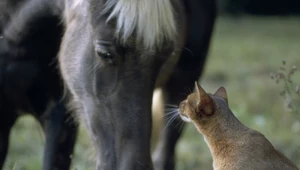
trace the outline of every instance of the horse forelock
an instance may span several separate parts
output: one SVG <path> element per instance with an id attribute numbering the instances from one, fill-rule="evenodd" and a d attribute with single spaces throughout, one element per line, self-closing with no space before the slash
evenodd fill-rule
<path id="1" fill-rule="evenodd" d="M 79 8 L 84 1 L 85 0 L 67 0 L 66 2 L 68 3 L 71 9 L 74 9 Z"/>
<path id="2" fill-rule="evenodd" d="M 110 11 L 109 17 L 107 18 L 107 22 L 113 19 L 116 19 L 116 37 L 124 43 L 135 33 L 136 38 L 137 42 L 143 42 L 144 48 L 148 49 L 157 48 L 161 47 L 164 41 L 168 41 L 175 42 L 177 32 L 173 6 L 170 0 L 108 0 L 105 5 L 104 11 Z"/>

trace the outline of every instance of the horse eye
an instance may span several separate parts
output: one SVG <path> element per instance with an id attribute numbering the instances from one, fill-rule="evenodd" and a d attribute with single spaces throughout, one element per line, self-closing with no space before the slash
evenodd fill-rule
<path id="1" fill-rule="evenodd" d="M 112 57 L 111 53 L 107 52 L 97 51 L 98 56 L 99 56 L 105 59 L 110 59 Z"/>
<path id="2" fill-rule="evenodd" d="M 113 57 L 111 53 L 104 51 L 96 50 L 98 51 L 96 51 L 98 56 L 100 57 L 108 63 L 110 64 L 113 63 Z"/>

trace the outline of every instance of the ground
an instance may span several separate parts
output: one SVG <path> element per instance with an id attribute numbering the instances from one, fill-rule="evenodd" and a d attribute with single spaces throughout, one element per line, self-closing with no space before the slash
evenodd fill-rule
<path id="1" fill-rule="evenodd" d="M 222 18 L 218 18 L 205 71 L 200 82 L 206 91 L 213 93 L 219 86 L 223 86 L 227 89 L 229 100 L 229 105 L 237 117 L 246 125 L 263 133 L 279 151 L 283 153 L 300 167 L 300 116 L 293 115 L 285 110 L 283 97 L 279 94 L 283 87 L 283 84 L 277 84 L 270 77 L 270 73 L 277 70 L 281 65 L 282 59 L 286 61 L 288 67 L 296 66 L 300 68 L 300 33 L 299 35 L 300 22 L 299 18 L 285 18 L 263 17 L 258 18 L 250 17 L 245 17 L 236 19 Z M 41 128 L 30 116 L 24 116 L 18 120 L 12 131 L 9 152 L 4 170 L 40 170 L 43 150 L 44 140 Z M 178 144 L 177 153 L 177 170 L 194 170 L 202 169 L 207 170 L 212 169 L 212 160 L 209 150 L 202 137 L 190 123 L 185 130 L 183 136 Z M 78 144 L 76 146 L 73 163 L 73 170 L 94 170 L 93 154 L 89 139 L 83 128 L 81 128 Z M 296 72 L 293 78 L 294 82 L 299 82 L 300 78 L 300 73 Z"/>

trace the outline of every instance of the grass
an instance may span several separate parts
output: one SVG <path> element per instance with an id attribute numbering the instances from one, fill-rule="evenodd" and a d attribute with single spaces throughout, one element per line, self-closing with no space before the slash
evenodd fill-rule
<path id="1" fill-rule="evenodd" d="M 284 85 L 275 83 L 270 77 L 270 73 L 276 71 L 281 65 L 281 61 L 285 60 L 287 66 L 295 65 L 300 69 L 300 33 L 299 35 L 300 22 L 299 18 L 277 18 L 267 17 L 259 18 L 248 17 L 236 19 L 219 18 L 217 22 L 205 71 L 201 80 L 201 85 L 209 92 L 213 92 L 220 86 L 225 86 L 228 93 L 230 106 L 238 118 L 246 125 L 263 133 L 277 149 L 284 153 L 289 158 L 300 167 L 300 119 L 287 111 L 284 105 L 284 98 L 279 95 Z M 12 131 L 9 152 L 4 170 L 37 170 L 41 169 L 42 153 L 44 141 L 39 125 L 29 116 L 24 116 L 17 122 Z M 212 169 L 212 161 L 209 150 L 202 137 L 190 123 L 186 128 L 183 136 L 178 144 L 177 151 L 177 169 L 180 170 Z M 75 152 L 73 163 L 73 169 L 84 170 L 94 170 L 93 154 L 89 139 L 83 128 L 81 128 L 79 140 Z M 300 81 L 300 73 L 293 74 L 293 79 L 296 83 Z"/>

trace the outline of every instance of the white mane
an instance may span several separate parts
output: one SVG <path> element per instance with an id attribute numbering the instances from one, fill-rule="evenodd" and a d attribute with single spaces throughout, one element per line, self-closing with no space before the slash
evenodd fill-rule
<path id="1" fill-rule="evenodd" d="M 154 47 L 160 47 L 164 40 L 175 41 L 177 31 L 172 3 L 170 1 L 172 0 L 108 0 L 104 11 L 112 11 L 108 17 L 107 22 L 114 18 L 116 19 L 116 36 L 124 42 L 131 36 L 135 30 L 136 35 L 136 39 L 144 44 L 145 48 L 150 49 Z"/>

